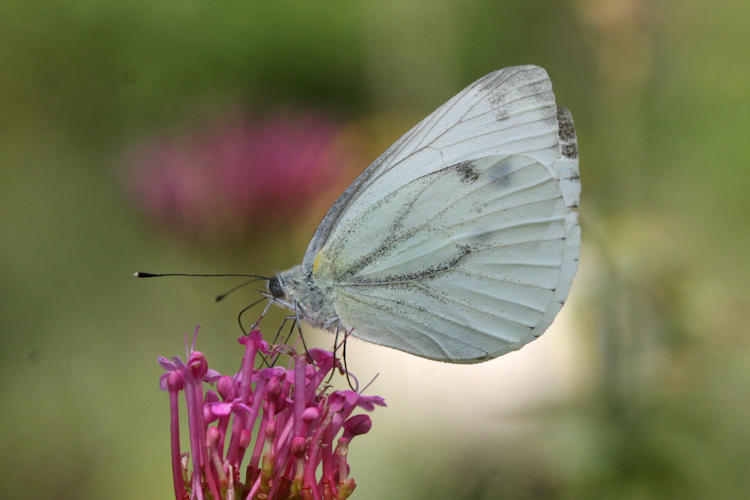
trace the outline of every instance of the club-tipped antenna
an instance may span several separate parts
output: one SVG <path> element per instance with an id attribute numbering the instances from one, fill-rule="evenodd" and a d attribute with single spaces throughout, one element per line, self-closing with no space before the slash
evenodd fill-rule
<path id="1" fill-rule="evenodd" d="M 159 273 L 139 272 L 135 272 L 133 276 L 140 278 L 165 277 L 173 276 L 190 277 L 244 277 L 255 278 L 258 280 L 270 280 L 271 278 L 264 276 L 253 274 L 232 273 L 210 274 L 182 273 Z"/>

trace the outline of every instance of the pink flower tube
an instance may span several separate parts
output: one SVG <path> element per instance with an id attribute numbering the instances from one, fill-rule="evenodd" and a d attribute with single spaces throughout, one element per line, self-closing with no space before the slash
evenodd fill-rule
<path id="1" fill-rule="evenodd" d="M 160 387 L 169 393 L 171 446 L 173 481 L 176 499 L 276 500 L 291 499 L 337 500 L 348 498 L 356 486 L 347 461 L 347 456 L 352 439 L 369 431 L 372 424 L 370 417 L 361 413 L 352 416 L 357 408 L 372 411 L 376 406 L 386 406 L 383 397 L 365 396 L 353 390 L 328 392 L 321 384 L 329 373 L 340 366 L 330 352 L 313 348 L 307 356 L 294 353 L 289 369 L 277 366 L 258 369 L 260 357 L 278 352 L 295 353 L 289 346 L 275 346 L 272 350 L 257 330 L 239 340 L 245 349 L 240 371 L 233 376 L 223 375 L 209 368 L 204 354 L 186 346 L 187 364 L 178 357 L 170 359 L 159 357 L 159 363 L 167 372 L 160 378 Z M 188 419 L 190 452 L 182 452 L 179 436 L 179 393 L 183 393 Z M 240 470 L 244 459 L 247 464 L 244 471 Z"/>

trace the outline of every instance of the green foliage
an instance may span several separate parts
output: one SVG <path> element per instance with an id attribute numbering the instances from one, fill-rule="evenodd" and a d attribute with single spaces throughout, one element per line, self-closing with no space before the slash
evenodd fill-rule
<path id="1" fill-rule="evenodd" d="M 510 64 L 535 63 L 548 68 L 561 103 L 573 110 L 580 143 L 584 253 L 575 285 L 576 349 L 584 354 L 584 376 L 573 398 L 524 413 L 536 432 L 463 440 L 446 450 L 403 434 L 381 435 L 374 446 L 370 483 L 359 467 L 357 498 L 384 498 L 408 490 L 412 498 L 507 498 L 741 498 L 750 486 L 746 468 L 750 434 L 747 430 L 750 346 L 748 340 L 750 174 L 746 141 L 750 128 L 749 12 L 744 1 L 507 2 L 430 0 L 377 2 L 125 1 L 4 0 L 0 6 L 0 278 L 4 291 L 0 307 L 0 355 L 3 379 L 0 491 L 8 498 L 168 498 L 170 493 L 165 401 L 156 388 L 156 354 L 173 351 L 177 335 L 202 320 L 204 331 L 236 334 L 233 315 L 247 297 L 211 308 L 212 294 L 223 290 L 224 283 L 166 281 L 157 285 L 128 279 L 133 270 L 271 272 L 296 262 L 319 214 L 301 214 L 302 223 L 251 235 L 242 241 L 202 241 L 162 233 L 136 211 L 123 186 L 122 155 L 141 140 L 202 123 L 236 109 L 266 112 L 297 107 L 320 109 L 341 119 L 373 154 L 475 77 Z M 404 464 L 387 447 L 391 441 L 412 443 Z M 221 352 L 228 339 L 203 336 L 206 352 Z"/>

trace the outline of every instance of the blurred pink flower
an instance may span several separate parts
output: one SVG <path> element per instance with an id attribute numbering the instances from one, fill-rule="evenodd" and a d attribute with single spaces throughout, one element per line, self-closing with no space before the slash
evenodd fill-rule
<path id="1" fill-rule="evenodd" d="M 341 127 L 323 114 L 280 114 L 264 119 L 233 118 L 218 126 L 210 126 L 183 134 L 154 138 L 131 155 L 128 162 L 130 181 L 137 203 L 154 219 L 168 227 L 213 235 L 219 233 L 241 233 L 249 227 L 256 227 L 280 220 L 290 220 L 295 212 L 308 209 L 317 196 L 331 188 L 338 189 L 347 167 L 356 162 L 351 148 L 342 137 Z"/>
<path id="2" fill-rule="evenodd" d="M 386 406 L 383 397 L 365 396 L 350 390 L 329 392 L 321 384 L 328 374 L 339 366 L 330 352 L 314 349 L 309 352 L 311 363 L 287 346 L 277 346 L 272 350 L 256 330 L 248 336 L 239 338 L 246 350 L 239 372 L 231 377 L 210 369 L 202 353 L 186 346 L 187 364 L 177 356 L 170 360 L 159 356 L 159 363 L 167 372 L 160 378 L 160 387 L 170 395 L 173 484 L 176 499 L 300 499 L 328 500 L 349 498 L 356 485 L 347 462 L 348 449 L 353 437 L 369 432 L 372 424 L 370 417 L 364 414 L 351 415 L 357 407 L 371 412 L 375 405 Z M 179 392 L 184 392 L 187 409 L 191 453 L 181 453 L 178 406 Z M 292 354 L 293 367 L 255 368 L 258 356 L 269 355 L 272 351 Z M 243 477 L 239 468 L 247 452 L 249 461 Z M 216 391 L 204 386 L 216 384 Z M 192 468 L 188 464 L 188 456 L 192 461 Z"/>

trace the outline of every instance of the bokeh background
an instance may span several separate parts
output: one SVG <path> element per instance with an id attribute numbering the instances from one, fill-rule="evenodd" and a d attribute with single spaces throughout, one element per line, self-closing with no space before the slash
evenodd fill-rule
<path id="1" fill-rule="evenodd" d="M 360 170 L 417 121 L 478 76 L 511 64 L 536 63 L 550 72 L 559 102 L 574 111 L 581 152 L 583 254 L 571 298 L 550 332 L 522 350 L 478 366 L 446 366 L 357 342 L 350 344 L 350 367 L 365 381 L 380 373 L 368 392 L 384 395 L 390 407 L 376 410 L 372 432 L 354 442 L 350 455 L 359 499 L 559 499 L 744 498 L 750 488 L 750 272 L 750 153 L 750 4 L 745 0 L 418 1 L 334 2 L 3 0 L 0 6 L 0 370 L 3 388 L 0 399 L 0 495 L 4 498 L 171 498 L 167 396 L 158 390 L 156 356 L 183 353 L 182 334 L 201 322 L 199 346 L 214 367 L 226 372 L 240 366 L 236 313 L 256 295 L 248 288 L 215 305 L 212 297 L 238 282 L 230 280 L 133 280 L 132 271 L 270 273 L 296 264 L 327 205 Z M 310 343 L 329 344 L 330 338 L 309 331 Z"/>

